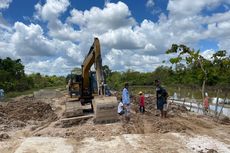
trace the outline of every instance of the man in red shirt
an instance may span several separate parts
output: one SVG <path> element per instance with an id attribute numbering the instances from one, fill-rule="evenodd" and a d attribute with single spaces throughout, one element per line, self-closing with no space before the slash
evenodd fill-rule
<path id="1" fill-rule="evenodd" d="M 141 90 L 139 93 L 140 96 L 139 101 L 139 109 L 141 113 L 144 113 L 145 111 L 144 100 L 144 96 Z"/>
<path id="2" fill-rule="evenodd" d="M 209 98 L 207 93 L 205 93 L 205 96 L 207 97 L 205 97 L 203 105 L 204 109 L 204 114 L 207 114 L 209 107 Z"/>

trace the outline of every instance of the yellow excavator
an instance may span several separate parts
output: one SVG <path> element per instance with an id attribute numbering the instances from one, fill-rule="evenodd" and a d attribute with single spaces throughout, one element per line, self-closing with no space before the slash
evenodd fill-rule
<path id="1" fill-rule="evenodd" d="M 108 122 L 117 120 L 117 99 L 116 97 L 111 95 L 105 83 L 104 72 L 103 74 L 102 63 L 101 52 L 100 47 L 100 43 L 98 38 L 94 38 L 94 41 L 91 47 L 82 64 L 81 71 L 82 69 L 82 74 L 75 75 L 75 76 L 76 77 L 72 78 L 75 82 L 70 84 L 70 88 L 72 85 L 72 88 L 76 87 L 74 92 L 77 98 L 76 102 L 78 103 L 74 109 L 74 106 L 72 102 L 70 105 L 71 107 L 66 106 L 67 110 L 65 111 L 72 111 L 81 112 L 80 115 L 84 115 L 84 113 L 82 113 L 81 109 L 84 110 L 84 106 L 90 104 L 92 112 L 94 112 L 94 121 L 99 122 L 104 122 L 104 121 Z M 91 71 L 92 64 L 93 66 L 94 64 L 95 72 Z M 77 116 L 74 112 L 69 114 L 75 114 L 70 116 Z M 80 102 L 81 106 L 79 108 L 79 104 Z M 72 98 L 72 93 L 71 96 Z"/>

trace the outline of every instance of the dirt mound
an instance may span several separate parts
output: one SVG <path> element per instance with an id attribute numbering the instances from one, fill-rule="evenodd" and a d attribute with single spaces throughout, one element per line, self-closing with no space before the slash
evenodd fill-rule
<path id="1" fill-rule="evenodd" d="M 145 97 L 145 109 L 147 110 L 151 110 L 155 109 L 156 103 L 156 97 L 152 96 L 147 96 L 149 97 Z M 139 96 L 133 96 L 132 101 L 131 103 L 135 105 L 139 105 Z"/>
<path id="2" fill-rule="evenodd" d="M 4 105 L 0 105 L 0 119 L 1 129 L 3 130 L 10 126 L 11 127 L 23 127 L 27 124 L 26 123 L 32 120 L 35 121 L 43 121 L 48 120 L 50 121 L 56 119 L 56 115 L 49 104 L 39 101 L 34 100 L 33 98 L 26 97 L 16 101 L 11 101 Z"/>
<path id="3" fill-rule="evenodd" d="M 41 121 L 46 119 L 53 115 L 53 112 L 51 106 L 48 104 L 47 104 L 40 102 L 21 101 L 20 101 L 16 102 L 12 102 L 7 105 L 4 107 L 0 107 L 0 111 L 4 114 L 10 119 L 24 121 L 32 120 L 36 120 Z"/>
<path id="4" fill-rule="evenodd" d="M 160 116 L 154 116 L 157 114 L 156 105 L 156 98 L 153 96 L 145 97 L 145 107 L 147 112 L 144 115 L 139 113 L 139 98 L 138 96 L 134 96 L 132 100 L 133 105 L 131 109 L 135 111 L 132 113 L 130 123 L 125 126 L 123 126 L 125 133 L 130 134 L 137 134 L 152 133 L 156 133 L 177 132 L 183 132 L 187 129 L 191 129 L 185 125 L 178 122 L 176 122 L 170 119 L 174 117 L 181 116 L 181 114 L 185 113 L 188 111 L 186 107 L 180 106 L 170 103 L 168 109 L 168 119 L 161 119 Z"/>
<path id="5" fill-rule="evenodd" d="M 226 116 L 222 116 L 224 117 L 220 117 L 219 122 L 222 124 L 229 125 L 230 123 L 230 118 Z"/>
<path id="6" fill-rule="evenodd" d="M 155 133 L 159 133 L 176 132 L 185 132 L 186 129 L 190 129 L 190 128 L 183 124 L 174 121 L 169 118 L 167 119 L 162 119 L 158 116 L 148 113 L 144 114 L 146 115 L 138 114 L 132 114 L 130 122 L 128 124 L 124 124 L 123 129 L 124 133 L 127 134 L 138 134 Z"/>
<path id="7" fill-rule="evenodd" d="M 0 133 L 0 141 L 2 141 L 10 138 L 10 136 L 6 133 Z"/>

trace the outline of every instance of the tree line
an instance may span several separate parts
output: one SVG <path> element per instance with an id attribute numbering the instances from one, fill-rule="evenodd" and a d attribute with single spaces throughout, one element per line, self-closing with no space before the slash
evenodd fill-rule
<path id="1" fill-rule="evenodd" d="M 230 84 L 230 58 L 225 50 L 221 50 L 214 53 L 210 59 L 208 59 L 202 56 L 199 50 L 190 49 L 188 46 L 182 45 L 173 44 L 170 49 L 165 52 L 168 54 L 176 54 L 176 57 L 168 59 L 172 64 L 169 66 L 160 66 L 151 72 L 140 72 L 133 70 L 127 70 L 126 72 L 112 71 L 107 65 L 103 66 L 104 73 L 106 78 L 106 82 L 112 89 L 120 90 L 123 86 L 125 82 L 129 82 L 130 85 L 137 86 L 153 86 L 155 79 L 160 79 L 163 84 L 171 86 L 176 85 L 196 87 L 203 87 L 207 86 L 214 87 L 229 88 Z M 9 58 L 3 59 L 0 58 L 0 88 L 3 88 L 6 92 L 11 91 L 22 91 L 30 89 L 57 86 L 66 84 L 67 77 L 49 76 L 45 76 L 38 73 L 27 75 L 24 71 L 24 66 L 19 59 L 14 60 L 8 57 Z"/>
<path id="2" fill-rule="evenodd" d="M 20 59 L 18 59 L 14 60 L 8 57 L 4 59 L 0 59 L 0 88 L 4 89 L 5 92 L 14 91 L 23 91 L 31 89 L 38 89 L 48 87 L 63 85 L 65 84 L 65 77 L 59 77 L 54 75 L 52 76 L 42 75 L 39 73 L 30 74 L 30 75 L 25 74 L 24 67 L 24 65 L 22 64 Z"/>
<path id="3" fill-rule="evenodd" d="M 132 85 L 153 85 L 155 79 L 160 79 L 163 84 L 171 86 L 176 85 L 195 87 L 202 87 L 203 92 L 204 94 L 205 87 L 229 88 L 230 84 L 230 58 L 225 50 L 216 51 L 209 60 L 201 55 L 200 50 L 195 50 L 188 47 L 184 45 L 173 44 L 171 48 L 166 51 L 166 54 L 175 54 L 175 58 L 170 58 L 169 60 L 171 64 L 170 66 L 160 66 L 153 71 L 144 73 L 138 72 L 133 70 L 129 70 L 125 72 L 111 71 L 108 66 L 105 66 L 105 71 L 107 82 L 111 87 L 115 89 L 119 89 L 123 87 L 124 82 L 128 82 Z"/>

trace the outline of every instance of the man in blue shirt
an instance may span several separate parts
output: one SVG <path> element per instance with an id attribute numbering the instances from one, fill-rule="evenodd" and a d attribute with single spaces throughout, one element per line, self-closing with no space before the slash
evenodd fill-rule
<path id="1" fill-rule="evenodd" d="M 0 99 L 3 99 L 4 95 L 4 90 L 2 89 L 0 89 Z"/>
<path id="2" fill-rule="evenodd" d="M 129 121 L 130 119 L 129 115 L 130 117 L 130 97 L 128 89 L 129 85 L 128 83 L 125 83 L 125 87 L 123 88 L 122 95 L 122 102 L 124 106 L 125 113 L 125 117 L 126 121 Z"/>

